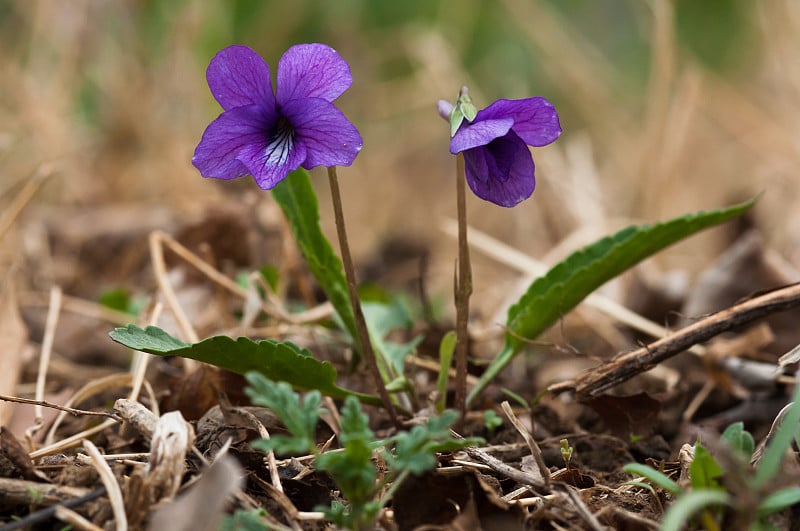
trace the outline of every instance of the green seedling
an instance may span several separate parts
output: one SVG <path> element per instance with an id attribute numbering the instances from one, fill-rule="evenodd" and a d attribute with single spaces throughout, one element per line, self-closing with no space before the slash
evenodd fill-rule
<path id="1" fill-rule="evenodd" d="M 800 384 L 795 389 L 791 403 L 779 415 L 774 436 L 767 445 L 762 458 L 753 471 L 749 464 L 755 445 L 752 435 L 745 431 L 742 422 L 734 423 L 724 431 L 721 438 L 736 458 L 728 461 L 740 469 L 735 471 L 737 476 L 746 478 L 743 490 L 727 490 L 724 481 L 725 470 L 708 450 L 698 442 L 694 445 L 694 458 L 690 466 L 690 485 L 683 487 L 659 471 L 639 463 L 628 464 L 623 468 L 626 472 L 644 477 L 653 485 L 662 488 L 676 497 L 675 502 L 665 511 L 661 531 L 677 531 L 684 528 L 695 514 L 699 514 L 699 522 L 703 529 L 719 530 L 723 517 L 733 518 L 754 530 L 773 529 L 767 518 L 800 502 L 800 487 L 794 486 L 776 488 L 771 487 L 780 470 L 788 448 L 800 435 Z M 758 500 L 755 511 L 747 511 L 753 499 Z M 631 482 L 639 486 L 648 487 L 640 482 Z M 742 495 L 741 503 L 736 499 Z"/>
<path id="2" fill-rule="evenodd" d="M 488 432 L 492 433 L 503 424 L 503 419 L 493 410 L 487 410 L 483 412 L 484 424 Z"/>
<path id="3" fill-rule="evenodd" d="M 570 461 L 573 454 L 573 448 L 569 444 L 568 439 L 560 439 L 560 450 L 562 458 L 565 464 L 565 468 L 569 468 Z"/>
<path id="4" fill-rule="evenodd" d="M 250 372 L 246 376 L 251 385 L 245 390 L 255 404 L 262 405 L 272 410 L 288 429 L 290 435 L 280 435 L 252 442 L 255 448 L 266 451 L 272 450 L 289 455 L 313 455 L 315 468 L 329 474 L 336 484 L 347 504 L 335 503 L 321 509 L 335 525 L 349 529 L 371 529 L 380 511 L 388 502 L 405 477 L 411 474 L 420 475 L 437 465 L 437 453 L 453 451 L 483 442 L 476 438 L 456 439 L 451 435 L 450 428 L 459 416 L 455 411 L 447 411 L 408 431 L 402 431 L 387 440 L 377 440 L 368 426 L 368 420 L 356 396 L 347 396 L 341 412 L 341 431 L 338 438 L 343 450 L 320 453 L 316 446 L 314 435 L 321 411 L 320 404 L 321 394 L 313 390 L 302 398 L 285 382 L 276 383 L 257 372 Z M 377 454 L 388 465 L 388 472 L 380 479 L 372 458 Z M 383 487 L 391 482 L 391 486 L 382 493 Z"/>

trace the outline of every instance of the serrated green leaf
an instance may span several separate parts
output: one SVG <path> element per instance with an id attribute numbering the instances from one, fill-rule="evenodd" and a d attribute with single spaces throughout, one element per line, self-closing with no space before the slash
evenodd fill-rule
<path id="1" fill-rule="evenodd" d="M 694 446 L 694 457 L 690 466 L 689 471 L 692 487 L 695 489 L 717 489 L 721 488 L 716 479 L 722 475 L 722 469 L 707 449 L 698 443 Z"/>
<path id="2" fill-rule="evenodd" d="M 471 402 L 524 347 L 526 339 L 533 339 L 555 323 L 590 294 L 605 283 L 649 256 L 695 233 L 723 222 L 742 214 L 757 201 L 759 197 L 728 208 L 691 214 L 653 225 L 631 226 L 598 241 L 576 252 L 552 268 L 543 276 L 534 281 L 518 302 L 509 309 L 506 326 L 508 330 L 504 348 L 492 362 L 470 393 L 467 401 Z"/>
<path id="3" fill-rule="evenodd" d="M 135 325 L 130 324 L 125 327 L 119 327 L 109 333 L 110 337 L 115 341 L 135 350 L 151 353 L 159 354 L 169 352 L 190 346 L 192 345 L 170 335 L 160 328 L 153 326 L 149 326 L 143 329 Z"/>
<path id="4" fill-rule="evenodd" d="M 169 335 L 158 327 L 149 326 L 143 329 L 131 324 L 126 327 L 116 329 L 109 334 L 113 340 L 133 349 L 161 356 L 179 356 L 211 364 L 241 374 L 251 371 L 259 372 L 271 380 L 286 382 L 299 390 L 317 390 L 328 396 L 342 399 L 352 395 L 367 404 L 382 405 L 379 398 L 347 390 L 336 385 L 337 371 L 330 363 L 317 360 L 307 351 L 290 342 L 279 342 L 272 340 L 255 341 L 244 337 L 235 339 L 225 336 L 214 336 L 194 344 L 186 343 Z"/>
<path id="5" fill-rule="evenodd" d="M 339 315 L 347 330 L 353 338 L 357 337 L 354 315 L 349 297 L 348 286 L 341 262 L 330 243 L 320 228 L 318 201 L 308 173 L 302 169 L 297 169 L 272 189 L 272 195 L 281 208 L 289 223 L 298 246 L 311 272 Z"/>

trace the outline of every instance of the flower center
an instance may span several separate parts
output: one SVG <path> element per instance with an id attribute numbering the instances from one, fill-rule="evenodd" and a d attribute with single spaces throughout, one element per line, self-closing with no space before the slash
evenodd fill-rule
<path id="1" fill-rule="evenodd" d="M 266 163 L 272 165 L 280 165 L 286 162 L 293 145 L 294 139 L 294 131 L 289 122 L 284 117 L 280 117 L 276 125 L 272 138 L 266 148 L 265 153 Z"/>

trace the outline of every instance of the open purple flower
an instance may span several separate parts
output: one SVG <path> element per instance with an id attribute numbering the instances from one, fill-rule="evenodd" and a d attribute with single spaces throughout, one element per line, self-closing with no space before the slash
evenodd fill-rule
<path id="1" fill-rule="evenodd" d="M 454 154 L 463 152 L 467 182 L 472 190 L 478 197 L 504 207 L 512 207 L 532 194 L 535 187 L 534 163 L 528 146 L 544 146 L 556 140 L 562 132 L 557 112 L 552 103 L 541 96 L 517 100 L 498 100 L 479 112 L 472 121 L 464 120 L 451 138 L 450 152 Z M 443 100 L 438 103 L 439 113 L 449 121 L 453 105 Z"/>
<path id="2" fill-rule="evenodd" d="M 191 161 L 204 177 L 232 179 L 250 174 L 262 189 L 271 189 L 299 166 L 308 169 L 318 166 L 351 165 L 362 147 L 362 139 L 357 129 L 332 103 L 352 84 L 352 78 L 348 64 L 330 47 L 320 44 L 301 44 L 289 48 L 280 59 L 277 72 L 277 91 L 273 93 L 269 67 L 257 53 L 245 46 L 230 46 L 217 53 L 207 68 L 207 80 L 212 94 L 225 111 L 207 127 Z"/>

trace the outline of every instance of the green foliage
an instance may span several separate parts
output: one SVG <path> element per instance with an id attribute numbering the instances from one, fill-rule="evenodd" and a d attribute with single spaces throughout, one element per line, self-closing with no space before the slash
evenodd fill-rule
<path id="1" fill-rule="evenodd" d="M 482 439 L 476 438 L 454 439 L 450 432 L 450 428 L 458 418 L 458 413 L 454 411 L 446 411 L 440 415 L 429 418 L 426 424 L 413 427 L 410 432 L 402 432 L 393 437 L 394 445 L 394 453 L 386 456 L 386 460 L 393 470 L 398 471 L 406 470 L 413 474 L 418 475 L 428 471 L 436 465 L 435 453 L 453 451 L 480 443 Z"/>
<path id="2" fill-rule="evenodd" d="M 348 286 L 341 262 L 330 243 L 320 228 L 318 201 L 308 174 L 305 170 L 299 168 L 278 184 L 272 191 L 273 198 L 278 203 L 287 219 L 292 230 L 294 238 L 311 272 L 334 307 L 347 330 L 354 339 L 357 335 L 354 316 L 349 297 Z"/>
<path id="3" fill-rule="evenodd" d="M 268 513 L 263 509 L 257 509 L 255 510 L 238 510 L 233 514 L 225 517 L 220 527 L 220 531 L 265 531 L 269 529 L 262 518 Z"/>
<path id="4" fill-rule="evenodd" d="M 466 87 L 461 89 L 449 117 L 450 127 L 450 136 L 453 137 L 455 135 L 463 121 L 472 122 L 476 117 L 478 111 L 468 94 Z"/>
<path id="5" fill-rule="evenodd" d="M 677 0 L 674 5 L 676 33 L 682 45 L 704 64 L 714 70 L 734 73 L 749 63 L 753 56 L 752 49 L 756 41 L 756 26 L 753 21 L 755 17 L 755 3 L 748 0 L 706 0 L 699 2 L 695 0 Z"/>
<path id="6" fill-rule="evenodd" d="M 272 410 L 278 416 L 289 431 L 291 436 L 276 435 L 267 440 L 262 440 L 253 444 L 265 451 L 274 450 L 282 454 L 302 454 L 315 452 L 315 434 L 320 412 L 321 395 L 316 390 L 307 394 L 301 402 L 299 395 L 292 390 L 291 386 L 284 382 L 274 382 L 266 378 L 263 374 L 256 372 L 248 372 L 246 377 L 251 386 L 244 390 L 255 404 L 264 406 Z"/>
<path id="7" fill-rule="evenodd" d="M 766 448 L 754 479 L 754 487 L 760 487 L 764 486 L 775 477 L 779 470 L 785 454 L 791 443 L 797 437 L 800 426 L 800 385 L 796 385 L 792 399 L 792 405 L 786 412 L 773 438 Z"/>
<path id="8" fill-rule="evenodd" d="M 639 463 L 630 463 L 623 467 L 624 471 L 630 474 L 644 477 L 654 484 L 660 487 L 674 495 L 681 493 L 682 489 L 677 483 L 664 473 L 649 466 Z"/>
<path id="9" fill-rule="evenodd" d="M 732 448 L 741 456 L 747 460 L 749 460 L 755 449 L 755 443 L 752 435 L 744 429 L 744 422 L 736 422 L 725 429 L 720 438 L 727 443 Z"/>
<path id="10" fill-rule="evenodd" d="M 128 291 L 122 288 L 118 288 L 106 291 L 101 294 L 98 301 L 102 306 L 135 316 L 139 315 L 144 306 L 144 302 L 136 298 L 132 297 Z"/>
<path id="11" fill-rule="evenodd" d="M 489 433 L 492 433 L 503 424 L 503 419 L 493 410 L 490 409 L 483 412 L 484 425 Z"/>
<path id="12" fill-rule="evenodd" d="M 698 489 L 681 495 L 670 507 L 665 514 L 662 522 L 661 531 L 681 531 L 696 512 L 700 511 L 705 511 L 716 506 L 723 505 L 729 505 L 731 502 L 731 496 L 726 492 L 720 490 L 704 489 Z M 703 518 L 711 518 L 710 514 L 706 513 Z"/>
<path id="13" fill-rule="evenodd" d="M 291 435 L 253 442 L 253 446 L 265 450 L 274 449 L 288 453 L 314 454 L 316 468 L 329 473 L 348 502 L 348 506 L 336 502 L 324 510 L 328 518 L 341 527 L 352 529 L 368 529 L 382 508 L 389 500 L 389 495 L 379 498 L 380 488 L 377 471 L 372 461 L 373 454 L 377 451 L 388 465 L 390 476 L 396 478 L 390 491 L 396 488 L 407 474 L 421 474 L 436 466 L 436 453 L 453 451 L 471 445 L 481 444 L 482 440 L 477 438 L 455 439 L 448 430 L 458 417 L 456 412 L 449 411 L 437 417 L 432 417 L 423 425 L 415 426 L 410 432 L 401 432 L 386 441 L 375 441 L 373 432 L 368 428 L 368 418 L 357 399 L 352 396 L 347 397 L 341 413 L 341 430 L 338 440 L 344 449 L 319 454 L 314 441 L 314 433 L 320 412 L 320 394 L 315 392 L 308 393 L 303 401 L 286 383 L 274 383 L 259 373 L 249 372 L 247 377 L 252 386 L 246 390 L 255 403 L 269 407 L 283 422 Z"/>
<path id="14" fill-rule="evenodd" d="M 194 344 L 186 343 L 171 336 L 161 329 L 153 326 L 143 329 L 131 324 L 126 327 L 118 328 L 110 333 L 112 339 L 132 349 L 163 356 L 180 356 L 208 363 L 241 374 L 254 370 L 271 379 L 286 382 L 299 390 L 316 390 L 328 396 L 342 399 L 348 396 L 355 396 L 361 401 L 374 405 L 382 405 L 381 401 L 376 397 L 347 390 L 336 385 L 337 371 L 329 362 L 321 362 L 312 357 L 309 352 L 290 342 L 279 342 L 272 340 L 254 341 L 243 336 L 235 340 L 226 336 L 215 336 Z"/>
<path id="15" fill-rule="evenodd" d="M 569 468 L 569 464 L 574 451 L 573 447 L 569 445 L 568 439 L 560 439 L 560 451 L 565 464 L 565 468 Z"/>
<path id="16" fill-rule="evenodd" d="M 719 489 L 721 488 L 717 480 L 722 474 L 722 469 L 706 448 L 698 442 L 694 447 L 694 457 L 690 465 L 689 472 L 692 486 L 695 490 L 704 488 L 711 489 Z"/>
<path id="17" fill-rule="evenodd" d="M 412 353 L 423 338 L 422 334 L 417 336 L 407 343 L 399 343 L 386 339 L 394 330 L 411 328 L 412 324 L 408 311 L 399 301 L 395 300 L 390 303 L 368 302 L 362 302 L 362 308 L 368 328 L 373 347 L 388 366 L 390 374 L 384 375 L 384 379 L 392 379 L 402 375 L 406 357 Z"/>
<path id="18" fill-rule="evenodd" d="M 450 369 L 456 345 L 456 335 L 455 331 L 448 331 L 442 338 L 439 348 L 439 352 L 440 368 L 437 380 L 437 397 L 435 405 L 438 414 L 443 412 L 446 406 L 447 390 Z"/>
<path id="19" fill-rule="evenodd" d="M 780 512 L 787 508 L 800 502 L 800 487 L 792 487 L 784 488 L 776 491 L 765 497 L 759 505 L 757 516 L 760 518 L 764 518 L 775 513 Z"/>
<path id="20" fill-rule="evenodd" d="M 279 283 L 280 279 L 280 275 L 279 271 L 275 266 L 269 265 L 265 265 L 258 270 L 263 279 L 273 292 L 278 290 Z"/>
<path id="21" fill-rule="evenodd" d="M 773 529 L 765 519 L 773 514 L 780 512 L 800 502 L 800 487 L 792 486 L 770 491 L 768 484 L 776 475 L 789 445 L 799 432 L 800 412 L 800 386 L 796 386 L 792 403 L 788 408 L 782 422 L 755 471 L 750 470 L 749 461 L 755 445 L 751 434 L 745 431 L 741 422 L 730 425 L 722 434 L 722 439 L 740 459 L 730 461 L 740 468 L 738 474 L 748 478 L 743 487 L 750 492 L 741 495 L 747 498 L 743 506 L 750 506 L 750 499 L 759 499 L 755 515 L 737 514 L 735 518 L 751 517 L 750 530 Z M 708 529 L 717 529 L 722 506 L 735 512 L 738 508 L 736 492 L 727 492 L 718 480 L 725 472 L 711 453 L 698 442 L 694 448 L 694 457 L 689 469 L 692 489 L 684 489 L 663 473 L 643 464 L 633 463 L 625 466 L 623 471 L 644 477 L 654 484 L 678 497 L 665 513 L 661 530 L 678 530 L 683 528 L 698 511 L 702 525 Z M 638 481 L 630 484 L 642 485 Z"/>
<path id="22" fill-rule="evenodd" d="M 587 296 L 608 281 L 649 256 L 697 232 L 728 220 L 742 214 L 756 202 L 756 198 L 729 208 L 691 214 L 653 225 L 633 226 L 624 229 L 612 236 L 604 238 L 574 253 L 552 268 L 543 276 L 534 281 L 518 302 L 509 309 L 506 326 L 508 330 L 504 348 L 492 362 L 468 396 L 469 403 L 499 374 L 524 347 L 526 338 L 532 339 L 554 324 Z"/>
<path id="23" fill-rule="evenodd" d="M 372 522 L 380 509 L 381 505 L 372 501 L 375 495 L 377 472 L 371 460 L 373 451 L 374 434 L 368 427 L 368 416 L 362 412 L 358 399 L 349 396 L 342 410 L 340 442 L 344 448 L 344 452 L 329 452 L 316 457 L 315 466 L 319 469 L 329 473 L 340 489 L 342 495 L 350 504 L 349 510 L 342 507 L 331 507 L 329 514 L 332 520 L 342 525 L 359 528 Z"/>

